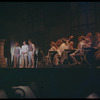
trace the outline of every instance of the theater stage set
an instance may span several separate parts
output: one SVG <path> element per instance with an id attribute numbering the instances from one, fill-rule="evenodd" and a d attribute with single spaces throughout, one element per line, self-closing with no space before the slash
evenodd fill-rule
<path id="1" fill-rule="evenodd" d="M 100 96 L 100 71 L 99 66 L 89 65 L 88 64 L 76 65 L 71 66 L 69 65 L 50 66 L 43 66 L 39 68 L 32 68 L 34 69 L 28 68 L 6 68 L 6 59 L 4 56 L 4 42 L 6 41 L 1 39 L 0 42 L 0 67 L 1 65 L 0 72 L 0 98 L 99 98 Z"/>
<path id="2" fill-rule="evenodd" d="M 13 42 L 12 40 L 19 40 L 21 45 L 22 45 L 23 40 L 27 40 L 30 37 L 34 40 L 34 44 L 39 46 L 40 47 L 41 47 L 44 52 L 48 52 L 50 45 L 51 41 L 53 40 L 55 41 L 63 37 L 69 37 L 74 34 L 75 43 L 76 47 L 78 42 L 77 40 L 78 36 L 84 35 L 85 36 L 89 31 L 94 33 L 96 32 L 100 32 L 100 3 L 98 2 L 91 2 L 93 3 L 85 2 L 61 2 L 55 3 L 45 2 L 36 3 L 38 2 L 22 2 L 17 3 L 12 2 L 8 3 L 0 2 L 0 56 L 0 99 L 17 98 L 91 98 L 100 98 L 100 66 L 98 66 L 94 64 L 86 64 L 86 63 L 79 65 L 71 65 L 67 64 L 55 66 L 51 65 L 41 65 L 40 67 L 32 68 L 12 68 L 9 63 L 7 66 L 7 62 L 11 62 L 7 57 L 10 57 L 10 47 Z M 5 55 L 6 52 L 6 56 Z"/>

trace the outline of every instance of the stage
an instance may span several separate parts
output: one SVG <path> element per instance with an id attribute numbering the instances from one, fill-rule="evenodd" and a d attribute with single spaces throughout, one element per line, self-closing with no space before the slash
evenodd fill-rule
<path id="1" fill-rule="evenodd" d="M 100 95 L 100 69 L 94 66 L 90 65 L 85 65 L 67 66 L 67 67 L 63 65 L 64 66 L 57 66 L 53 67 L 47 66 L 49 67 L 45 66 L 40 68 L 20 68 L 1 68 L 0 71 L 0 89 L 7 90 L 7 91 L 9 90 L 10 92 L 10 88 L 16 86 L 29 86 L 32 90 L 36 97 L 37 98 L 85 98 L 91 94 L 92 93 L 96 93 L 99 97 Z M 9 97 L 11 98 L 11 94 Z"/>

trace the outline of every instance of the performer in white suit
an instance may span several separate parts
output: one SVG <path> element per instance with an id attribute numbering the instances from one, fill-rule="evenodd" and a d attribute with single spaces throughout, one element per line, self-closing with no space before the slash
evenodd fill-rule
<path id="1" fill-rule="evenodd" d="M 25 68 L 27 68 L 27 58 L 28 46 L 24 40 L 22 47 L 21 48 L 21 66 L 23 69 L 24 65 L 24 59 L 25 61 Z"/>

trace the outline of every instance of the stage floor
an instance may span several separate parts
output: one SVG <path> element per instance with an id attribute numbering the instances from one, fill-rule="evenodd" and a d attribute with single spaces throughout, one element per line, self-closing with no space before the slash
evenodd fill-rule
<path id="1" fill-rule="evenodd" d="M 65 65 L 67 66 L 62 65 L 64 66 L 51 66 L 53 67 L 47 66 L 43 66 L 39 68 L 1 68 L 0 71 L 0 88 L 1 90 L 4 89 L 15 86 L 31 86 L 30 83 L 35 83 L 32 85 L 33 89 L 33 91 L 38 99 L 38 97 L 43 98 L 84 98 L 88 97 L 91 93 L 96 93 L 100 98 L 100 66 L 84 65 L 79 65 L 71 66 Z"/>

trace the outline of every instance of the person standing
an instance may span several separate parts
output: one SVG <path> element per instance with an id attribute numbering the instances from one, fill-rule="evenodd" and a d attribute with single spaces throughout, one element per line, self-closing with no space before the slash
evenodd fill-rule
<path id="1" fill-rule="evenodd" d="M 29 60 L 28 68 L 34 68 L 34 56 L 35 50 L 35 46 L 32 42 L 32 40 L 28 40 L 28 45 L 29 43 L 28 48 L 28 62 Z"/>
<path id="2" fill-rule="evenodd" d="M 16 47 L 14 49 L 14 55 L 13 53 L 14 59 L 14 67 L 13 68 L 19 67 L 19 63 L 20 53 L 20 48 L 18 42 L 15 43 Z"/>
<path id="3" fill-rule="evenodd" d="M 23 69 L 24 65 L 24 60 L 25 62 L 25 68 L 27 68 L 27 58 L 28 48 L 28 44 L 27 46 L 26 41 L 23 41 L 23 44 L 21 48 L 21 66 Z"/>

